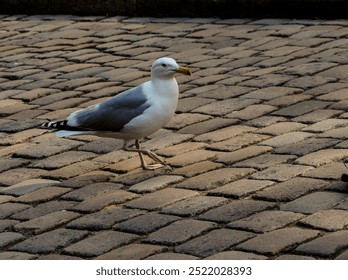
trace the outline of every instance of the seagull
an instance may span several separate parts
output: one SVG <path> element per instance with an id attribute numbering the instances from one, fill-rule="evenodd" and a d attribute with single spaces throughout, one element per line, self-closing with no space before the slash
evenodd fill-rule
<path id="1" fill-rule="evenodd" d="M 176 74 L 192 75 L 191 71 L 187 68 L 178 65 L 174 59 L 167 57 L 163 57 L 156 60 L 153 64 L 151 70 L 151 80 L 116 95 L 102 102 L 74 112 L 67 117 L 66 120 L 54 122 L 46 122 L 41 126 L 46 129 L 56 129 L 56 137 L 65 137 L 77 135 L 92 135 L 120 139 L 124 140 L 122 150 L 130 152 L 135 152 L 139 154 L 141 165 L 144 170 L 153 170 L 168 165 L 157 155 L 151 151 L 140 147 L 139 140 L 152 134 L 167 124 L 174 115 L 177 106 L 179 94 L 178 84 L 175 78 Z M 156 164 L 150 165 L 146 164 L 143 155 L 147 156 L 156 162 Z M 129 145 L 130 140 L 135 140 L 135 148 Z"/>

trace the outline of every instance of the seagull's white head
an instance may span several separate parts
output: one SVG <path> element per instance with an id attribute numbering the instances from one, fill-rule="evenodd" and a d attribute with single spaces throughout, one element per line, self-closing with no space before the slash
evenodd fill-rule
<path id="1" fill-rule="evenodd" d="M 163 57 L 158 59 L 153 63 L 151 70 L 151 76 L 154 78 L 167 79 L 171 79 L 173 78 L 175 74 L 180 73 L 186 75 L 191 75 L 191 71 L 188 68 L 178 65 L 174 59 L 167 57 Z"/>

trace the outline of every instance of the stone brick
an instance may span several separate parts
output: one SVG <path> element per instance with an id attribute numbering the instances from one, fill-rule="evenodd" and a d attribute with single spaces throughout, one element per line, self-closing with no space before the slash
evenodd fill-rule
<path id="1" fill-rule="evenodd" d="M 18 203 L 7 202 L 7 203 L 0 204 L 0 218 L 3 219 L 9 217 L 14 214 L 23 210 L 26 209 L 30 208 L 31 206 L 29 205 Z"/>
<path id="2" fill-rule="evenodd" d="M 339 255 L 334 259 L 338 260 L 348 260 L 348 250 L 345 250 L 344 252 Z"/>
<path id="3" fill-rule="evenodd" d="M 185 254 L 175 253 L 159 253 L 161 254 L 156 254 L 151 256 L 146 259 L 148 260 L 198 260 L 199 258 L 189 255 Z"/>
<path id="4" fill-rule="evenodd" d="M 209 161 L 203 161 L 201 162 L 200 162 L 189 165 L 179 168 L 174 169 L 171 173 L 172 174 L 182 175 L 186 177 L 191 177 L 204 173 L 218 169 L 219 169 L 225 166 L 222 164 L 216 163 Z"/>
<path id="5" fill-rule="evenodd" d="M 22 234 L 14 232 L 4 232 L 0 233 L 0 248 L 3 248 L 10 245 L 11 244 L 21 241 L 26 238 L 22 235 Z"/>
<path id="6" fill-rule="evenodd" d="M 125 245 L 129 243 L 138 238 L 137 235 L 125 233 L 114 231 L 102 231 L 104 232 L 97 233 L 78 242 L 64 249 L 64 252 L 68 254 L 80 256 L 85 257 L 94 257 L 105 253 L 120 246 Z"/>
<path id="7" fill-rule="evenodd" d="M 4 159 L 0 159 L 0 172 L 3 172 L 9 170 L 13 168 L 21 167 L 26 165 L 31 162 L 29 161 L 24 159 L 8 158 L 2 158 Z"/>
<path id="8" fill-rule="evenodd" d="M 47 170 L 61 168 L 65 166 L 70 165 L 74 163 L 91 159 L 96 156 L 95 154 L 87 152 L 77 151 L 67 151 L 69 152 L 64 152 L 39 161 L 38 162 L 33 164 L 32 166 L 38 168 L 49 169 Z"/>
<path id="9" fill-rule="evenodd" d="M 165 215 L 153 213 L 148 213 L 150 214 L 146 214 L 132 218 L 117 224 L 113 227 L 117 230 L 134 233 L 141 234 L 148 234 L 173 222 L 178 220 L 180 218 L 173 216 L 169 215 Z"/>
<path id="10" fill-rule="evenodd" d="M 290 155 L 283 155 L 271 154 L 267 153 L 259 156 L 253 157 L 252 159 L 248 159 L 234 164 L 235 167 L 249 167 L 257 169 L 264 169 L 269 167 L 272 166 L 285 163 L 291 163 L 297 157 Z"/>
<path id="11" fill-rule="evenodd" d="M 235 137 L 239 135 L 244 133 L 251 132 L 256 129 L 251 127 L 239 125 L 235 126 L 231 126 L 217 130 L 212 132 L 204 133 L 200 135 L 195 138 L 196 141 L 215 142 L 224 140 Z"/>
<path id="12" fill-rule="evenodd" d="M 30 260 L 38 258 L 34 255 L 29 254 L 25 253 L 10 251 L 6 251 L 8 252 L 4 252 L 0 253 L 0 260 Z"/>
<path id="13" fill-rule="evenodd" d="M 235 118 L 243 120 L 250 120 L 259 117 L 276 110 L 277 108 L 278 107 L 268 105 L 260 104 L 256 105 L 251 105 L 239 111 L 233 112 L 230 114 L 226 116 L 230 118 Z"/>
<path id="14" fill-rule="evenodd" d="M 149 179 L 136 184 L 132 186 L 131 186 L 129 190 L 138 193 L 153 192 L 166 187 L 169 185 L 179 182 L 183 180 L 183 177 L 179 176 L 171 175 L 162 175 L 164 176 L 160 176 Z"/>
<path id="15" fill-rule="evenodd" d="M 122 221 L 127 220 L 140 215 L 144 214 L 144 212 L 140 210 L 126 209 L 121 208 L 113 206 L 108 206 L 110 207 L 105 208 L 100 211 L 91 214 L 87 214 L 68 223 L 66 227 L 69 228 L 75 229 L 98 230 L 102 230 L 109 229 L 115 224 Z"/>
<path id="16" fill-rule="evenodd" d="M 288 132 L 290 133 L 285 133 L 266 140 L 260 143 L 260 145 L 264 145 L 269 146 L 276 148 L 285 146 L 297 143 L 298 142 L 302 141 L 307 138 L 309 138 L 313 136 L 313 134 L 304 132 Z"/>
<path id="17" fill-rule="evenodd" d="M 258 103 L 257 100 L 247 99 L 229 99 L 222 101 L 218 101 L 205 105 L 194 110 L 192 112 L 206 114 L 216 116 L 224 116 L 233 112 L 234 111 L 243 109 L 248 106 Z"/>
<path id="18" fill-rule="evenodd" d="M 336 231 L 344 229 L 347 226 L 348 222 L 348 215 L 347 211 L 341 210 L 324 210 L 315 213 L 307 217 L 304 218 L 299 222 L 304 225 L 315 228 L 322 229 L 329 231 Z"/>
<path id="19" fill-rule="evenodd" d="M 206 133 L 226 127 L 236 124 L 237 124 L 238 120 L 221 118 L 216 117 L 212 119 L 198 123 L 190 125 L 179 130 L 178 132 L 181 133 L 188 133 L 196 135 L 200 135 Z"/>
<path id="20" fill-rule="evenodd" d="M 285 122 L 281 122 L 269 125 L 269 126 L 262 128 L 257 131 L 257 133 L 274 135 L 274 136 L 296 131 L 300 130 L 306 127 L 306 125 L 299 123 L 293 122 L 289 122 L 283 121 Z"/>
<path id="21" fill-rule="evenodd" d="M 175 167 L 180 167 L 185 166 L 199 162 L 214 158 L 219 153 L 217 152 L 206 150 L 195 150 L 193 151 L 189 151 L 183 154 L 178 155 L 170 158 L 167 161 L 168 164 Z"/>
<path id="22" fill-rule="evenodd" d="M 184 154 L 188 152 L 200 149 L 202 149 L 208 145 L 204 143 L 194 142 L 185 142 L 179 144 L 162 149 L 158 150 L 157 153 L 157 154 L 169 157 L 172 157 L 180 154 Z"/>
<path id="23" fill-rule="evenodd" d="M 269 180 L 280 181 L 280 182 L 285 181 L 302 174 L 309 170 L 313 169 L 313 167 L 301 165 L 282 164 L 278 164 L 280 165 L 272 166 L 264 170 L 254 173 L 249 177 L 253 179 L 265 180 Z"/>
<path id="24" fill-rule="evenodd" d="M 211 222 L 207 222 L 189 219 L 191 220 L 187 220 L 179 221 L 173 223 L 150 234 L 145 240 L 146 241 L 152 243 L 156 243 L 166 245 L 174 245 L 182 243 L 190 239 L 199 235 L 205 231 L 216 227 L 216 224 Z"/>
<path id="25" fill-rule="evenodd" d="M 257 198 L 269 200 L 274 201 L 290 201 L 309 193 L 313 191 L 322 190 L 329 184 L 325 181 L 316 179 L 296 177 L 287 181 L 280 183 L 272 185 L 264 189 L 258 191 L 254 196 Z"/>
<path id="26" fill-rule="evenodd" d="M 252 158 L 254 156 L 265 153 L 272 150 L 272 148 L 267 146 L 257 146 L 253 145 L 245 148 L 239 149 L 235 151 L 231 152 L 227 152 L 217 155 L 215 160 L 226 164 L 232 164 L 248 158 Z"/>
<path id="27" fill-rule="evenodd" d="M 49 214 L 35 218 L 31 220 L 17 224 L 14 227 L 17 231 L 32 234 L 30 233 L 39 234 L 49 230 L 56 228 L 74 219 L 79 218 L 80 214 L 74 212 L 68 211 L 59 211 L 57 212 L 49 213 Z"/>
<path id="28" fill-rule="evenodd" d="M 113 250 L 104 254 L 101 255 L 96 258 L 98 260 L 135 260 L 144 259 L 152 255 L 160 253 L 166 250 L 166 247 L 157 245 L 143 244 L 131 244 Z"/>
<path id="29" fill-rule="evenodd" d="M 274 149 L 275 154 L 276 153 L 285 154 L 293 154 L 299 156 L 303 156 L 310 153 L 323 149 L 332 147 L 340 141 L 338 140 L 327 138 L 310 138 L 299 142 L 281 147 Z"/>
<path id="30" fill-rule="evenodd" d="M 43 254 L 52 253 L 57 250 L 61 249 L 71 244 L 80 240 L 89 234 L 87 231 L 83 231 L 66 229 L 58 229 L 32 237 L 21 242 L 12 247 L 11 249 L 22 252 L 25 252 L 33 254 Z"/>
<path id="31" fill-rule="evenodd" d="M 228 224 L 228 226 L 232 228 L 250 231 L 258 233 L 263 233 L 275 230 L 286 226 L 294 223 L 304 217 L 304 215 L 298 213 L 294 213 L 285 211 L 262 211 L 264 212 L 257 213 L 253 215 L 246 218 L 235 221 Z"/>
<path id="32" fill-rule="evenodd" d="M 199 216 L 200 219 L 212 221 L 220 223 L 227 223 L 235 221 L 246 217 L 254 213 L 266 210 L 274 207 L 275 205 L 274 203 L 261 201 L 251 200 L 235 200 L 231 202 L 210 210 L 204 213 Z"/>
<path id="33" fill-rule="evenodd" d="M 144 196 L 126 203 L 126 207 L 143 209 L 146 210 L 156 210 L 161 208 L 165 206 L 187 198 L 198 195 L 198 192 L 188 190 L 172 188 L 165 188 L 165 189 L 144 195 Z"/>
<path id="34" fill-rule="evenodd" d="M 348 157 L 348 149 L 325 149 L 323 150 L 318 151 L 311 153 L 310 153 L 299 158 L 295 161 L 296 163 L 306 165 L 319 166 L 327 164 L 334 162 L 340 161 L 345 158 Z"/>
<path id="35" fill-rule="evenodd" d="M 55 178 L 63 179 L 67 179 L 73 177 L 93 171 L 97 170 L 105 166 L 107 164 L 98 162 L 92 161 L 94 162 L 90 161 L 86 160 L 88 161 L 83 161 L 74 163 L 70 165 L 62 167 L 58 169 L 53 170 L 48 173 L 50 177 Z"/>
<path id="36" fill-rule="evenodd" d="M 293 117 L 298 117 L 296 116 L 302 115 L 306 113 L 327 107 L 327 106 L 331 104 L 329 102 L 310 100 L 312 101 L 306 101 L 295 104 L 283 109 L 277 111 L 272 114 Z"/>
<path id="37" fill-rule="evenodd" d="M 209 260 L 265 260 L 268 258 L 267 257 L 260 255 L 252 253 L 239 251 L 225 251 L 210 256 L 204 259 Z"/>
<path id="38" fill-rule="evenodd" d="M 295 252 L 308 255 L 313 255 L 322 257 L 331 258 L 337 253 L 348 246 L 348 230 L 342 230 L 337 232 L 329 233 L 317 238 L 299 246 L 295 250 Z"/>
<path id="39" fill-rule="evenodd" d="M 3 188 L 0 192 L 0 194 L 7 194 L 19 196 L 40 189 L 50 186 L 55 186 L 61 184 L 59 183 L 61 182 L 52 180 L 44 179 L 30 179 L 8 187 Z"/>
<path id="40" fill-rule="evenodd" d="M 192 177 L 182 182 L 177 185 L 178 188 L 183 188 L 197 190 L 210 190 L 233 181 L 240 179 L 254 172 L 254 169 L 248 168 L 224 168 L 212 171 Z"/>
<path id="41" fill-rule="evenodd" d="M 323 192 L 318 192 L 308 194 L 290 202 L 281 205 L 279 209 L 286 211 L 298 212 L 306 214 L 312 214 L 321 210 L 331 209 L 336 205 L 345 199 L 348 195 L 341 193 Z"/>
<path id="42" fill-rule="evenodd" d="M 305 129 L 303 129 L 303 130 L 311 132 L 318 132 L 318 133 L 327 131 L 328 130 L 334 129 L 338 127 L 346 126 L 348 124 L 348 120 L 340 119 L 331 119 L 329 118 L 321 121 L 317 120 L 318 121 L 314 124 L 309 126 Z"/>
<path id="43" fill-rule="evenodd" d="M 237 246 L 237 250 L 238 249 L 249 251 L 257 253 L 264 254 L 276 255 L 280 253 L 295 247 L 300 244 L 306 241 L 314 238 L 318 236 L 321 232 L 315 230 L 303 229 L 293 227 L 291 228 L 287 228 L 275 230 L 255 237 Z"/>
<path id="44" fill-rule="evenodd" d="M 269 136 L 253 133 L 246 133 L 244 134 L 238 135 L 234 137 L 220 142 L 214 143 L 209 146 L 209 148 L 216 150 L 229 152 L 237 150 L 246 146 L 252 145 L 260 142 L 264 140 L 269 138 Z"/>
<path id="45" fill-rule="evenodd" d="M 235 230 L 222 229 L 218 229 L 209 232 L 206 234 L 195 238 L 185 243 L 175 247 L 175 251 L 181 253 L 185 253 L 193 255 L 200 257 L 206 257 L 217 253 L 225 250 L 250 238 L 254 237 L 254 234 L 246 232 Z"/>
<path id="46" fill-rule="evenodd" d="M 14 199 L 15 202 L 30 203 L 35 203 L 47 201 L 59 197 L 64 194 L 70 191 L 72 189 L 67 188 L 55 187 L 44 187 L 46 188 L 38 189 L 37 190 L 27 193 L 26 193 Z"/>
<path id="47" fill-rule="evenodd" d="M 129 200 L 139 197 L 139 196 L 130 192 L 128 192 L 124 190 L 115 190 L 103 193 L 102 193 L 94 197 L 88 198 L 77 205 L 73 208 L 74 210 L 86 212 L 92 212 L 100 210 L 107 206 L 114 204 L 118 204 L 123 203 Z"/>
<path id="48" fill-rule="evenodd" d="M 229 197 L 233 197 L 237 198 L 244 197 L 268 187 L 274 183 L 273 181 L 263 180 L 262 180 L 240 179 L 242 180 L 235 181 L 214 189 L 208 192 L 208 194 L 213 195 Z"/>
<path id="49" fill-rule="evenodd" d="M 45 203 L 38 204 L 37 206 L 29 208 L 14 214 L 10 217 L 20 220 L 30 220 L 55 212 L 64 211 L 69 209 L 76 205 L 77 203 L 73 201 L 67 201 L 53 200 Z"/>
<path id="50" fill-rule="evenodd" d="M 161 213 L 182 216 L 194 216 L 201 213 L 218 206 L 227 202 L 229 200 L 222 198 L 218 197 L 200 196 L 189 198 L 170 205 L 165 207 L 161 211 Z"/>
<path id="51" fill-rule="evenodd" d="M 334 162 L 334 163 L 327 164 L 307 171 L 303 173 L 303 176 L 314 178 L 323 179 L 340 180 L 342 174 L 347 172 L 347 168 L 345 167 L 343 163 L 338 163 Z"/>
<path id="52" fill-rule="evenodd" d="M 212 118 L 211 117 L 205 115 L 199 114 L 181 113 L 183 114 L 178 114 L 174 116 L 170 123 L 166 125 L 166 128 L 176 129 L 180 129 L 192 124 L 207 120 Z"/>

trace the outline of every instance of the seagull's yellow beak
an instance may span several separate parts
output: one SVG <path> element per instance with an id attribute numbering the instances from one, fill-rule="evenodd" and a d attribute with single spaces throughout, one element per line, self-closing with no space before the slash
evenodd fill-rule
<path id="1" fill-rule="evenodd" d="M 185 67 L 179 66 L 179 69 L 175 71 L 177 72 L 175 73 L 178 73 L 186 75 L 192 75 L 192 73 L 190 69 Z"/>

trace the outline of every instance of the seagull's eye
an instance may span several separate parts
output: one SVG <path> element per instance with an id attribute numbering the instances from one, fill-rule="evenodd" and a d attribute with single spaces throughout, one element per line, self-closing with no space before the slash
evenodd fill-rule
<path id="1" fill-rule="evenodd" d="M 167 64 L 162 64 L 161 66 L 165 68 L 166 66 L 167 68 Z"/>

